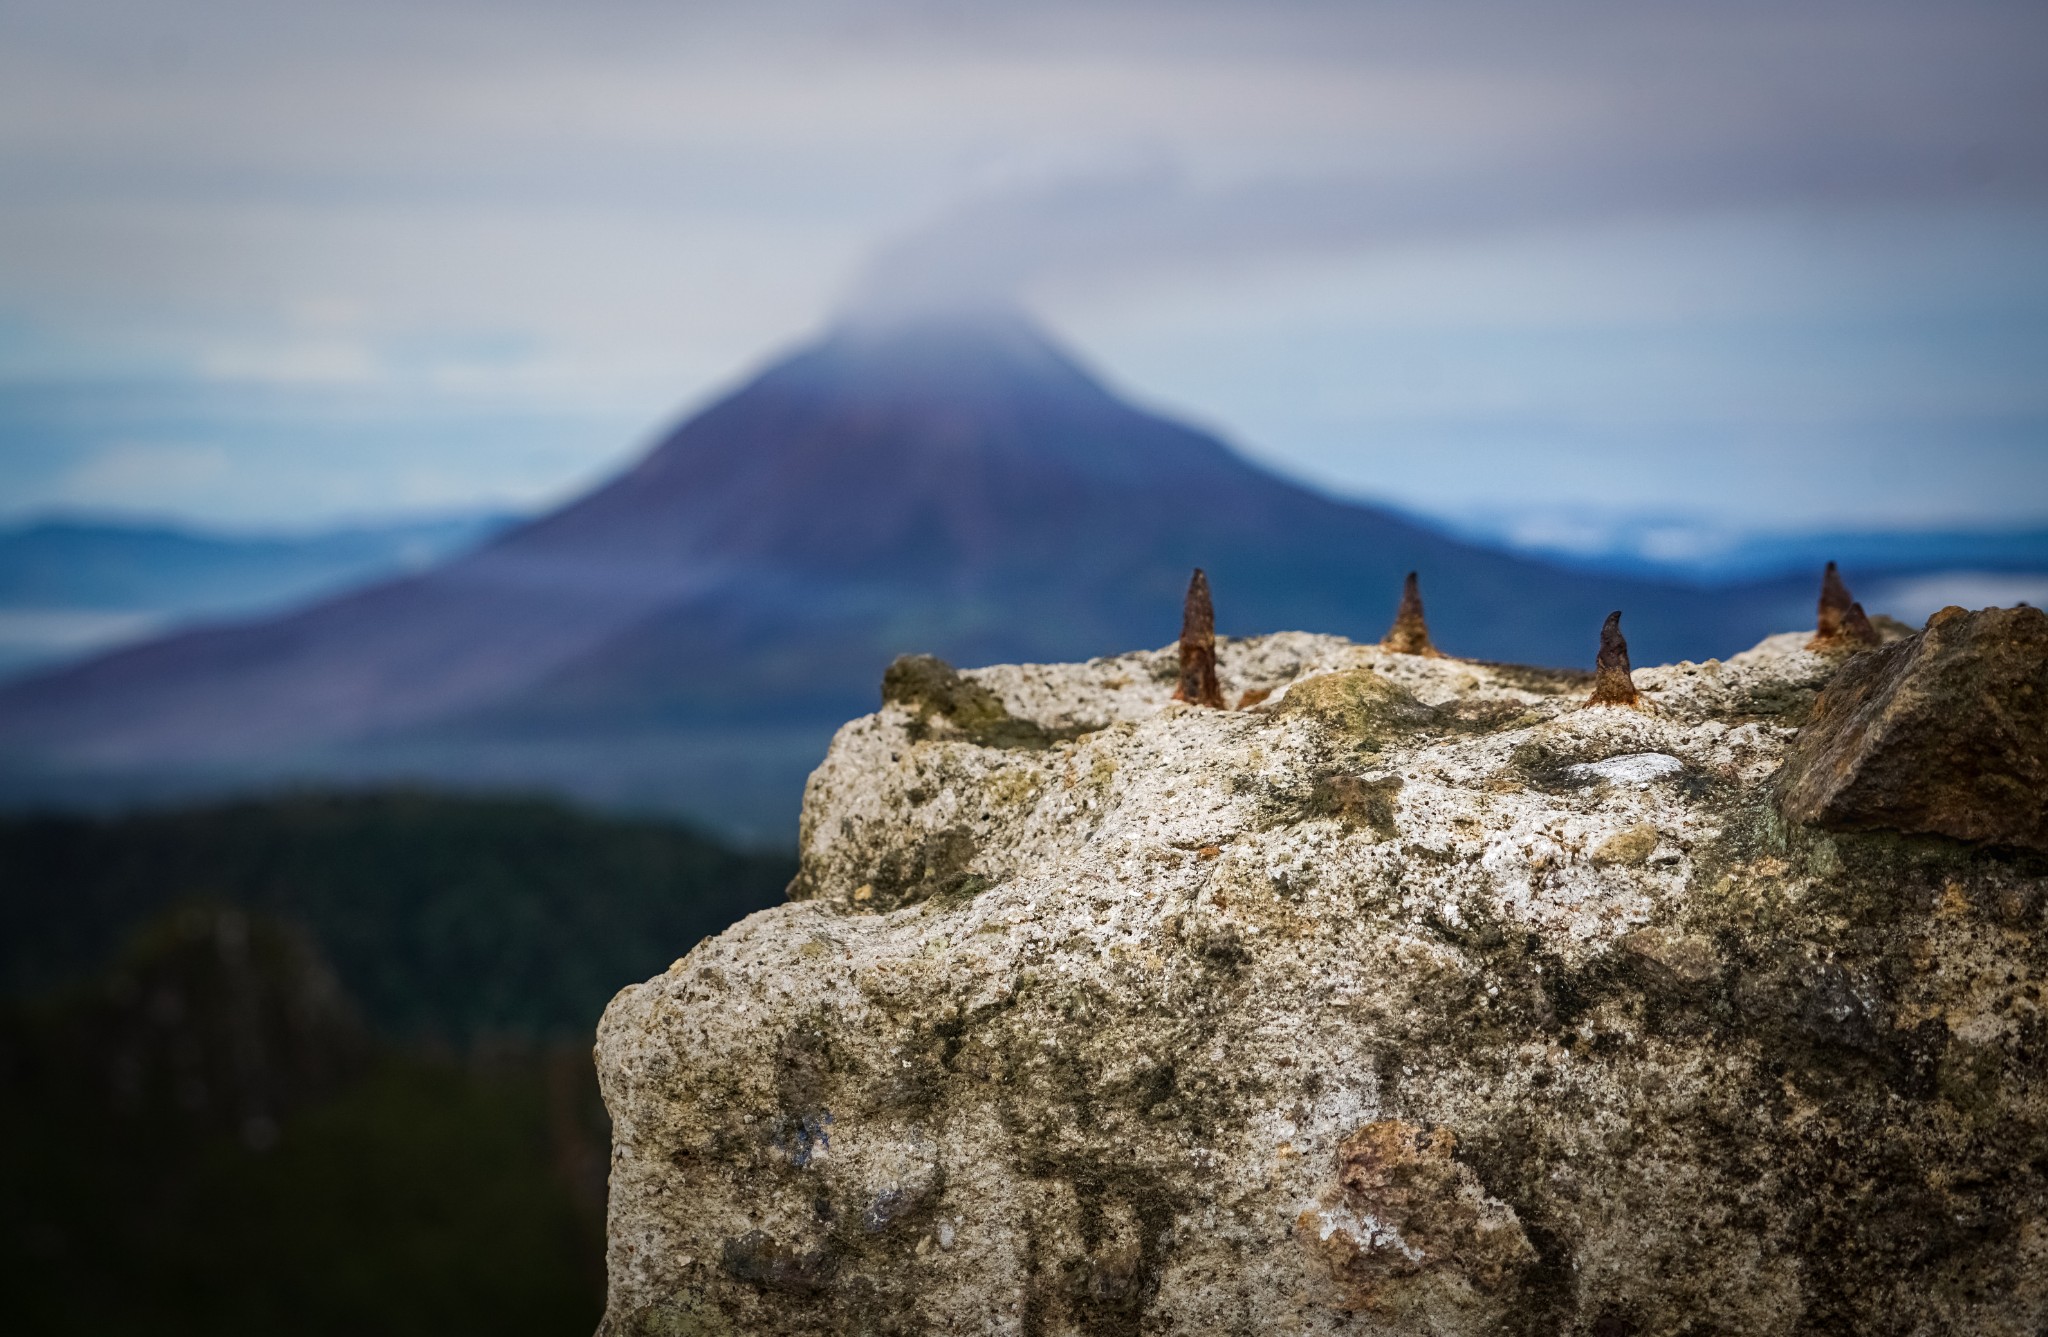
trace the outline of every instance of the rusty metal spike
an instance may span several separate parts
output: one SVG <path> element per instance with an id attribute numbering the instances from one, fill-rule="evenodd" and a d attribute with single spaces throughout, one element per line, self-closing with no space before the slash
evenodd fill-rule
<path id="1" fill-rule="evenodd" d="M 1172 699 L 1215 708 L 1223 708 L 1224 700 L 1216 670 L 1213 606 L 1205 573 L 1201 568 L 1195 568 L 1188 587 L 1179 644 L 1180 681 Z"/>
<path id="2" fill-rule="evenodd" d="M 1857 604 L 1841 577 L 1836 562 L 1826 563 L 1819 600 L 1816 630 L 1806 647 L 1810 651 L 1836 650 L 1854 646 L 1875 645 L 1882 639 Z"/>
<path id="3" fill-rule="evenodd" d="M 1831 640 L 1840 635 L 1843 619 L 1854 600 L 1842 579 L 1836 562 L 1830 561 L 1826 564 L 1818 606 L 1816 640 Z"/>
<path id="4" fill-rule="evenodd" d="M 1407 574 L 1395 621 L 1380 643 L 1383 648 L 1400 653 L 1436 657 L 1441 657 L 1430 641 L 1416 571 Z"/>
<path id="5" fill-rule="evenodd" d="M 1596 665 L 1594 689 L 1586 704 L 1620 706 L 1641 709 L 1641 698 L 1633 683 L 1626 641 L 1620 629 L 1622 613 L 1618 609 L 1610 614 L 1603 625 Z"/>

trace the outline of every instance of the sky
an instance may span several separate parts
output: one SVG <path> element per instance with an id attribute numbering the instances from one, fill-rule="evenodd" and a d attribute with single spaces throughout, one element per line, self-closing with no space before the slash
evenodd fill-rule
<path id="1" fill-rule="evenodd" d="M 397 513 L 548 505 L 620 469 L 675 417 L 842 317 L 1015 300 L 1136 399 L 1206 426 L 1271 466 L 1334 490 L 1448 517 L 1675 516 L 1756 528 L 1994 526 L 2048 523 L 2048 5 L 1988 3 L 1433 0 L 1429 3 L 871 4 L 485 0 L 0 0 L 0 519 L 59 509 L 151 513 L 234 527 L 295 527 Z"/>

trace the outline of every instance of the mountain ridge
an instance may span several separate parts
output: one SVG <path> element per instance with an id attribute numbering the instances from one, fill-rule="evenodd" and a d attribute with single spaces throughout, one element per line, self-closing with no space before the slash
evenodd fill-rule
<path id="1" fill-rule="evenodd" d="M 158 517 L 50 513 L 0 525 L 0 674 L 12 674 L 86 655 L 191 621 L 237 619 L 281 610 L 377 578 L 424 568 L 504 527 L 510 517 L 494 513 L 409 517 L 343 525 L 307 532 L 245 532 L 211 529 Z"/>

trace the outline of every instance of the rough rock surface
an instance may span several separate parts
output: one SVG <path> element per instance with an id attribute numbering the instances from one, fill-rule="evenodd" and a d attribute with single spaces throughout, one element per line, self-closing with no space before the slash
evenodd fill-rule
<path id="1" fill-rule="evenodd" d="M 1009 1333 L 2022 1334 L 2048 1324 L 2048 1092 L 2043 1086 L 2046 858 L 1937 837 L 1823 831 L 1781 818 L 1775 782 L 1789 742 L 1841 660 L 1785 635 L 1730 660 L 1637 670 L 1644 710 L 1585 706 L 1588 677 L 1408 655 L 1307 634 L 1219 643 L 1226 699 L 1263 702 L 1230 712 L 1175 704 L 1173 651 L 954 674 L 930 660 L 898 668 L 881 711 L 845 726 L 808 787 L 793 901 L 740 923 L 610 1005 L 597 1054 L 614 1125 L 608 1334 Z"/>
<path id="2" fill-rule="evenodd" d="M 1855 658 L 1830 683 L 1787 761 L 1783 785 L 1787 817 L 1839 829 L 1891 829 L 2007 843 L 2048 851 L 2048 612 L 2025 606 L 1969 612 L 1952 606 L 1933 615 L 1922 635 Z"/>

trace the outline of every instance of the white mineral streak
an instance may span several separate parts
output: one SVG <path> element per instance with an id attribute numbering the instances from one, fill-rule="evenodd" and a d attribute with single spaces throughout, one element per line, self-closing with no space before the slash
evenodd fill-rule
<path id="1" fill-rule="evenodd" d="M 1624 755 L 1590 763 L 1580 763 L 1567 768 L 1567 774 L 1580 778 L 1640 786 L 1683 771 L 1684 763 L 1678 758 L 1662 752 Z"/>
<path id="2" fill-rule="evenodd" d="M 1724 969 L 1696 907 L 1708 889 L 1755 885 L 1788 906 L 1808 893 L 1815 865 L 1712 852 L 1732 820 L 1750 820 L 1790 736 L 1776 702 L 1821 684 L 1831 665 L 1782 635 L 1727 661 L 1639 669 L 1647 710 L 1583 707 L 1586 683 L 1485 664 L 1399 655 L 1325 636 L 1284 634 L 1218 645 L 1227 698 L 1265 691 L 1264 703 L 1222 712 L 1172 703 L 1172 651 L 969 671 L 1014 714 L 1065 737 L 1042 749 L 982 746 L 900 702 L 843 727 L 805 791 L 800 899 L 752 916 L 610 1004 L 597 1054 L 615 1126 L 608 1333 L 886 1332 L 1501 1332 L 1537 1251 L 1503 1197 L 1542 1202 L 1557 1331 L 1590 1331 L 1602 1287 L 1624 1290 L 1647 1264 L 1716 1250 L 1717 1276 L 1671 1301 L 1707 1331 L 1790 1332 L 1806 1282 L 1731 1204 L 1760 1191 L 1759 1169 L 1660 1142 L 1638 1089 L 1602 1076 L 1602 1064 L 1635 1063 L 1657 1102 L 1697 1121 L 1750 1117 L 1713 1052 L 1647 1038 L 1640 1008 L 1562 1002 L 1554 981 L 1640 960 L 1674 988 L 1709 987 Z M 1337 1185 L 1338 1145 L 1368 1125 L 1405 1147 L 1402 1120 L 1454 1132 L 1415 1161 L 1435 1196 L 1361 1161 L 1362 1190 Z M 1393 684 L 1431 712 L 1426 726 L 1349 721 L 1311 707 L 1360 675 Z M 1572 1177 L 1597 1164 L 1609 1180 L 1596 1200 L 1573 1195 Z"/>

